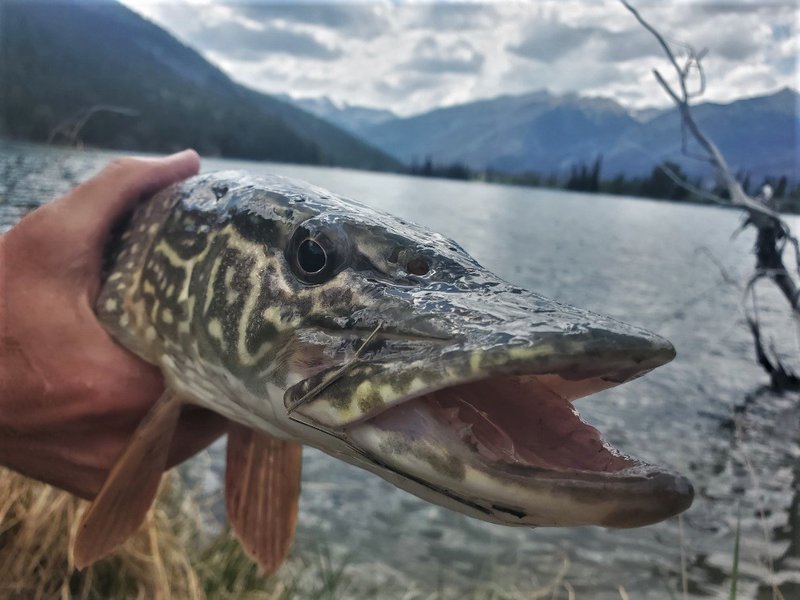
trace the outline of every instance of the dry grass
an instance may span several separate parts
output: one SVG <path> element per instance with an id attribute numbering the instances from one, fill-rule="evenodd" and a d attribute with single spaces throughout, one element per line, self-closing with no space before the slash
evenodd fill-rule
<path id="1" fill-rule="evenodd" d="M 211 512 L 194 501 L 195 491 L 185 488 L 177 476 L 165 477 L 156 504 L 138 533 L 113 555 L 80 572 L 74 570 L 69 551 L 82 512 L 88 504 L 65 493 L 0 467 L 0 599 L 69 599 L 92 600 L 96 599 L 213 600 L 288 600 L 295 598 L 367 597 L 363 590 L 353 590 L 351 577 L 345 576 L 345 564 L 336 564 L 324 550 L 311 559 L 292 557 L 276 576 L 266 578 L 244 553 L 238 542 L 228 530 L 210 538 L 203 522 Z"/>
<path id="2" fill-rule="evenodd" d="M 141 598 L 195 600 L 205 597 L 197 574 L 185 549 L 190 538 L 196 535 L 196 529 L 187 518 L 175 519 L 168 508 L 175 505 L 174 498 L 167 498 L 171 493 L 169 484 L 163 487 L 157 508 L 149 513 L 145 526 L 116 554 L 80 572 L 74 570 L 69 553 L 70 541 L 74 537 L 79 517 L 85 503 L 64 492 L 30 480 L 5 469 L 0 469 L 0 574 L 0 598 L 49 599 Z"/>
<path id="3" fill-rule="evenodd" d="M 186 489 L 177 476 L 165 477 L 155 508 L 150 512 L 143 528 L 112 556 L 81 572 L 74 571 L 69 555 L 70 542 L 74 537 L 80 516 L 86 504 L 66 493 L 0 468 L 0 599 L 69 599 L 92 600 L 96 599 L 213 600 L 321 600 L 383 598 L 386 592 L 365 581 L 347 567 L 347 559 L 336 561 L 324 546 L 311 556 L 292 556 L 275 576 L 265 577 L 245 554 L 232 534 L 226 530 L 211 539 L 203 522 L 211 512 L 196 502 L 197 493 Z M 573 600 L 576 596 L 568 578 L 570 562 L 566 554 L 561 557 L 560 567 L 549 582 L 530 580 L 527 585 L 507 587 L 488 582 L 468 595 L 474 600 Z M 458 597 L 449 591 L 427 592 L 419 589 L 410 581 L 404 581 L 390 595 L 411 600 L 445 600 Z M 620 587 L 620 598 L 627 599 L 627 592 Z"/>
<path id="4" fill-rule="evenodd" d="M 81 572 L 74 571 L 69 555 L 70 542 L 74 537 L 80 515 L 86 504 L 66 493 L 0 468 L 0 599 L 109 599 L 200 600 L 290 600 L 298 598 L 305 600 L 365 599 L 386 597 L 386 591 L 369 584 L 347 566 L 347 559 L 336 561 L 324 546 L 311 556 L 293 555 L 275 576 L 265 577 L 243 551 L 237 540 L 227 530 L 211 538 L 204 523 L 211 511 L 195 502 L 197 494 L 185 488 L 177 475 L 166 478 L 155 507 L 149 514 L 143 528 L 112 556 Z M 531 580 L 522 587 L 501 587 L 490 581 L 468 595 L 474 600 L 572 600 L 577 596 L 567 578 L 570 567 L 569 558 L 563 554 L 558 572 L 547 582 Z M 417 589 L 413 582 L 402 581 L 389 595 L 412 600 L 442 600 L 459 597 L 443 590 L 433 593 Z M 628 597 L 623 587 L 619 590 L 622 600 Z"/>

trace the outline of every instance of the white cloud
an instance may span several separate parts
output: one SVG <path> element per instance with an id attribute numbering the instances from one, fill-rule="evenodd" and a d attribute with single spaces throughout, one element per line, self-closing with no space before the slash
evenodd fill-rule
<path id="1" fill-rule="evenodd" d="M 474 73 L 480 70 L 483 63 L 483 55 L 476 51 L 472 45 L 464 39 L 457 39 L 452 42 L 442 41 L 433 36 L 429 36 L 420 40 L 415 47 L 413 54 L 406 65 L 412 70 L 433 73 Z"/>
<path id="2" fill-rule="evenodd" d="M 630 106 L 665 105 L 668 101 L 652 78 L 652 67 L 669 70 L 657 44 L 615 0 L 543 0 L 535 2 L 456 3 L 395 1 L 290 3 L 269 1 L 223 2 L 208 0 L 123 0 L 126 4 L 160 24 L 213 61 L 236 80 L 263 91 L 300 96 L 328 96 L 340 102 L 388 108 L 405 115 L 439 106 L 536 89 L 610 96 Z M 757 1 L 639 0 L 634 4 L 669 38 L 712 50 L 705 63 L 708 80 L 707 99 L 720 101 L 772 91 L 785 85 L 798 86 L 797 43 L 798 8 L 794 0 L 766 3 Z"/>

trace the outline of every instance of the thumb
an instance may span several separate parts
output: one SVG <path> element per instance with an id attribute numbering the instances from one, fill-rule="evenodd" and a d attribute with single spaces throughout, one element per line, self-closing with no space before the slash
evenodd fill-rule
<path id="1" fill-rule="evenodd" d="M 52 208 L 58 211 L 66 221 L 64 229 L 75 233 L 100 254 L 107 236 L 115 222 L 145 196 L 152 194 L 165 187 L 197 173 L 199 169 L 199 157 L 194 150 L 185 150 L 166 157 L 157 159 L 123 158 L 114 160 L 99 173 L 53 203 Z"/>

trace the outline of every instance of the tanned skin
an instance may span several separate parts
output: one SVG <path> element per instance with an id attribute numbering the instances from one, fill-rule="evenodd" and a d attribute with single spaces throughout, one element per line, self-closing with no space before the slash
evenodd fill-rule
<path id="1" fill-rule="evenodd" d="M 159 189 L 198 173 L 200 157 L 191 149 L 163 158 L 155 159 L 122 158 L 112 162 L 98 174 L 60 198 L 30 213 L 0 239 L 0 464 L 85 498 L 91 498 L 98 492 L 111 467 L 127 445 L 134 430 L 165 389 L 160 372 L 117 344 L 98 323 L 93 309 L 101 283 L 102 253 L 107 236 L 120 216 Z M 190 409 L 183 414 L 172 445 L 169 466 L 177 464 L 201 450 L 224 432 L 225 419 L 200 409 Z"/>

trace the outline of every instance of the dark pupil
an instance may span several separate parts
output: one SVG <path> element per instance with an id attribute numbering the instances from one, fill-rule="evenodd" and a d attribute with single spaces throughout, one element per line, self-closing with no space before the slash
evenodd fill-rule
<path id="1" fill-rule="evenodd" d="M 408 273 L 419 276 L 423 276 L 427 274 L 429 270 L 429 266 L 426 260 L 420 257 L 416 257 L 411 259 L 406 265 L 406 269 Z"/>
<path id="2" fill-rule="evenodd" d="M 298 251 L 298 262 L 300 267 L 307 273 L 316 273 L 323 269 L 326 263 L 326 254 L 320 245 L 312 239 L 306 239 L 300 245 Z"/>

